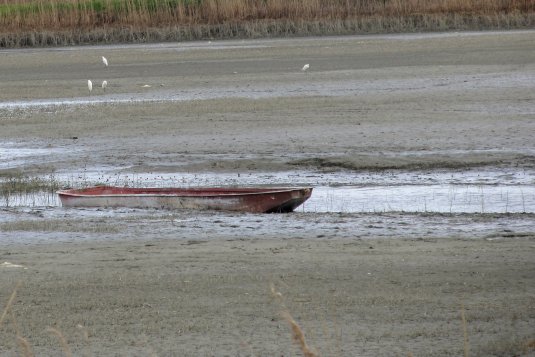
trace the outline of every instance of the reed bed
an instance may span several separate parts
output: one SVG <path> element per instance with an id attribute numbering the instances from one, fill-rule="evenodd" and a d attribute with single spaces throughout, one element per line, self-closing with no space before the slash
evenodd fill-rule
<path id="1" fill-rule="evenodd" d="M 60 182 L 52 176 L 48 178 L 44 178 L 33 176 L 28 176 L 21 174 L 11 174 L 7 175 L 0 175 L 0 196 L 8 196 L 16 194 L 25 194 L 39 192 L 50 192 L 52 193 L 58 190 L 61 186 Z"/>
<path id="2" fill-rule="evenodd" d="M 160 0 L 0 0 L 0 47 L 16 47 L 103 43 L 168 41 L 232 38 L 249 38 L 269 36 L 287 36 L 387 32 L 460 29 L 523 28 L 535 25 L 535 1 L 531 0 Z"/>
<path id="3" fill-rule="evenodd" d="M 35 201 L 39 195 L 44 195 L 48 197 L 55 196 L 55 192 L 61 188 L 62 184 L 54 177 L 45 178 L 33 176 L 28 176 L 21 174 L 0 174 L 0 206 L 10 207 L 15 201 L 22 199 L 28 202 Z"/>

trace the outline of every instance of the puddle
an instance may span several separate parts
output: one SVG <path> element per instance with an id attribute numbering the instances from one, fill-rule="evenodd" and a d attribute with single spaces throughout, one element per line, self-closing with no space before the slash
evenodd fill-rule
<path id="1" fill-rule="evenodd" d="M 65 152 L 66 149 L 54 147 L 37 147 L 33 148 L 25 146 L 17 145 L 16 143 L 8 142 L 3 142 L 0 147 L 0 169 L 7 169 L 21 167 L 28 164 L 42 161 L 42 159 L 52 154 Z"/>

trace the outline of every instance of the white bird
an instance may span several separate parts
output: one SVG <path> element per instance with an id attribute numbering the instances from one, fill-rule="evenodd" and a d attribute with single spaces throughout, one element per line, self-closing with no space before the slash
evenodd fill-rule
<path id="1" fill-rule="evenodd" d="M 302 68 L 302 71 L 307 71 L 310 67 L 310 65 L 309 64 L 305 64 Z"/>
<path id="2" fill-rule="evenodd" d="M 102 56 L 102 61 L 103 63 L 107 68 L 108 64 L 108 59 L 107 61 L 106 57 Z"/>
<path id="3" fill-rule="evenodd" d="M 101 86 L 104 92 L 106 91 L 107 84 L 108 84 L 106 80 L 103 81 Z"/>
<path id="4" fill-rule="evenodd" d="M 89 79 L 87 83 L 89 92 L 90 94 L 93 88 L 92 81 L 90 80 Z"/>

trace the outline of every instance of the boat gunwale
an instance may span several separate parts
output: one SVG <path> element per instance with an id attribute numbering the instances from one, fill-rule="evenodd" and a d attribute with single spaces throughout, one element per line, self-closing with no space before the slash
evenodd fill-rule
<path id="1" fill-rule="evenodd" d="M 60 190 L 56 192 L 59 195 L 75 197 L 200 197 L 205 198 L 222 197 L 243 196 L 260 195 L 282 193 L 305 190 L 312 191 L 313 187 L 277 187 L 272 190 L 267 187 L 266 190 L 254 192 L 249 191 L 225 193 L 224 191 L 216 193 L 198 194 L 168 193 L 129 193 L 107 194 L 89 194 L 70 192 L 71 191 L 81 191 L 87 189 L 74 189 Z M 185 191 L 190 190 L 194 191 L 198 189 L 201 193 L 203 189 L 214 189 L 214 187 L 202 187 L 200 188 L 183 189 L 177 188 L 177 190 Z M 173 189 L 171 188 L 159 188 L 151 187 L 149 188 L 131 188 L 140 190 L 147 189 Z M 118 188 L 118 187 L 103 186 L 103 188 Z M 119 188 L 121 189 L 129 189 L 127 188 Z M 215 187 L 220 189 L 220 187 Z"/>

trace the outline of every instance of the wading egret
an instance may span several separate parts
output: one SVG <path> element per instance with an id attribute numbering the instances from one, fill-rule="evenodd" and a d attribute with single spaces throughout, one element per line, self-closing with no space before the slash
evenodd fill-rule
<path id="1" fill-rule="evenodd" d="M 309 64 L 305 64 L 302 68 L 302 71 L 307 71 L 309 69 L 310 65 Z"/>
<path id="2" fill-rule="evenodd" d="M 107 61 L 106 57 L 102 56 L 102 61 L 103 63 L 107 68 L 108 64 L 108 59 Z"/>
<path id="3" fill-rule="evenodd" d="M 108 84 L 106 80 L 105 79 L 102 83 L 102 85 L 101 85 L 104 92 L 106 91 L 107 84 Z"/>
<path id="4" fill-rule="evenodd" d="M 93 88 L 92 82 L 93 81 L 89 80 L 87 82 L 89 92 L 90 94 Z"/>

